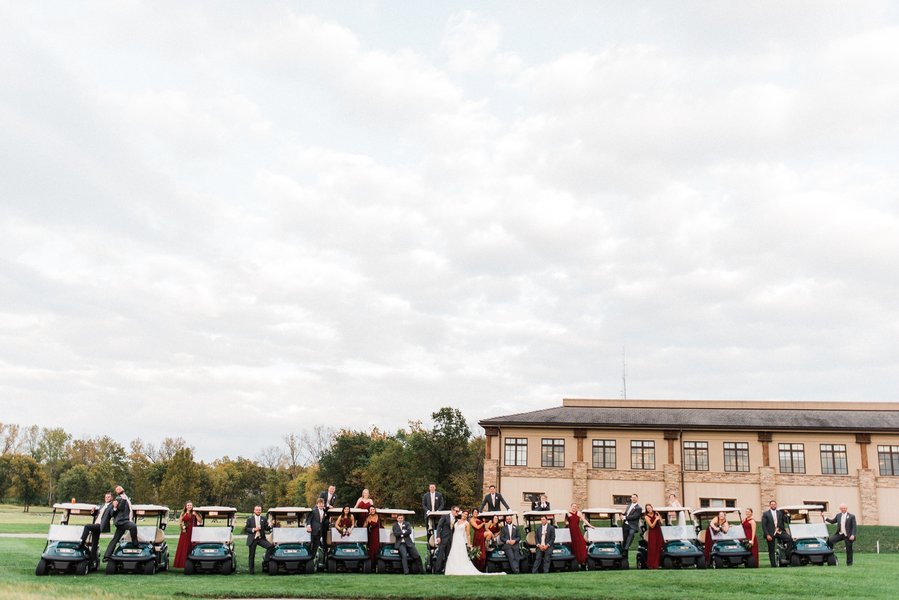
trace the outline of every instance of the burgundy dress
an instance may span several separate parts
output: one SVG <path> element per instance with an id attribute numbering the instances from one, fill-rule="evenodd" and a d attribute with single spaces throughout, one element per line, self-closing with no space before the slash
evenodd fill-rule
<path id="1" fill-rule="evenodd" d="M 374 567 L 377 563 L 380 547 L 380 528 L 381 530 L 380 520 L 373 522 L 366 519 L 366 525 L 368 533 L 368 555 Z"/>
<path id="2" fill-rule="evenodd" d="M 474 530 L 472 544 L 475 547 L 479 548 L 479 556 L 473 561 L 475 565 L 479 570 L 484 571 L 486 564 L 486 529 L 487 523 L 476 517 L 476 523 L 481 527 L 475 527 L 474 525 L 475 519 L 473 519 L 472 528 Z"/>
<path id="3" fill-rule="evenodd" d="M 364 510 L 367 512 L 372 505 L 373 507 L 373 503 L 371 500 L 367 501 L 361 499 L 359 500 L 358 500 L 356 505 L 355 508 Z"/>
<path id="4" fill-rule="evenodd" d="M 570 512 L 567 514 L 568 524 L 568 528 L 570 532 L 572 550 L 579 564 L 584 566 L 587 556 L 587 550 L 586 543 L 580 528 L 580 524 L 581 518 L 579 512 Z"/>
<path id="5" fill-rule="evenodd" d="M 751 550 L 752 555 L 755 559 L 755 566 L 759 567 L 759 558 L 758 539 L 752 537 L 752 521 L 748 518 L 742 521 L 742 525 L 746 539 L 752 541 Z"/>
<path id="6" fill-rule="evenodd" d="M 712 528 L 711 524 L 706 528 L 706 533 L 704 543 L 704 554 L 705 560 L 707 565 L 709 565 L 711 560 L 711 556 L 710 556 L 713 544 L 713 539 L 712 539 L 714 530 Z"/>
<path id="7" fill-rule="evenodd" d="M 191 548 L 191 536 L 193 527 L 199 523 L 196 515 L 191 514 L 185 516 L 182 520 L 183 528 L 178 540 L 176 552 L 174 559 L 173 566 L 175 568 L 183 569 L 188 555 Z"/>
<path id="8" fill-rule="evenodd" d="M 659 569 L 663 544 L 663 537 L 661 531 L 661 517 L 656 513 L 651 525 L 647 522 L 647 548 L 646 569 Z"/>

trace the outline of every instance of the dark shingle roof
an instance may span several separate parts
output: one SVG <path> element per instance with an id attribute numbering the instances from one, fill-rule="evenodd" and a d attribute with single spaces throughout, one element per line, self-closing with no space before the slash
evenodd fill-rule
<path id="1" fill-rule="evenodd" d="M 485 419 L 478 423 L 483 427 L 510 426 L 543 426 L 609 428 L 685 429 L 692 430 L 700 429 L 801 430 L 849 430 L 857 432 L 880 431 L 899 431 L 899 410 L 853 410 L 807 409 L 801 407 L 801 403 L 793 403 L 790 408 L 758 409 L 689 407 L 685 408 L 659 407 L 584 407 L 564 406 Z"/>

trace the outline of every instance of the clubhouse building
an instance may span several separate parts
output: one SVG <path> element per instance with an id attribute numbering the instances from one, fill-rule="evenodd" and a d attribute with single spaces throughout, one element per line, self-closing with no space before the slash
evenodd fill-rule
<path id="1" fill-rule="evenodd" d="M 572 501 L 583 507 L 625 506 L 633 492 L 639 494 L 641 504 L 665 505 L 670 492 L 675 494 L 686 507 L 753 507 L 757 518 L 772 498 L 782 505 L 823 503 L 828 514 L 834 513 L 843 502 L 862 524 L 899 525 L 899 403 L 628 400 L 565 399 L 559 407 L 480 420 L 486 434 L 484 487 L 495 483 L 513 510 L 529 510 L 531 501 L 546 493 L 554 509 L 566 509 Z"/>

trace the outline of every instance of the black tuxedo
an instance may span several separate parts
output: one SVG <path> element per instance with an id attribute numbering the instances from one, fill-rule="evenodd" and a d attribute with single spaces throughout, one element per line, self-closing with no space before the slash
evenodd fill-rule
<path id="1" fill-rule="evenodd" d="M 131 510 L 130 503 L 126 496 L 123 494 L 114 500 L 115 505 L 112 510 L 112 519 L 116 527 L 113 537 L 104 554 L 104 559 L 108 559 L 114 551 L 119 541 L 127 530 L 130 534 L 133 543 L 137 545 L 138 537 L 137 525 L 131 520 Z"/>
<path id="2" fill-rule="evenodd" d="M 317 504 L 307 515 L 306 520 L 306 524 L 311 536 L 311 553 L 314 559 L 317 549 L 321 546 L 325 554 L 327 554 L 327 536 L 330 524 L 330 520 L 326 508 L 321 509 L 321 515 Z"/>
<path id="3" fill-rule="evenodd" d="M 551 510 L 550 505 L 548 501 L 542 504 L 538 501 L 533 501 L 531 505 L 531 511 L 547 511 Z"/>
<path id="4" fill-rule="evenodd" d="M 332 495 L 329 501 L 328 495 L 328 491 L 326 490 L 321 493 L 319 497 L 325 501 L 325 508 L 328 509 L 337 507 L 337 499 L 336 492 Z"/>
<path id="5" fill-rule="evenodd" d="M 778 566 L 775 556 L 776 541 L 780 541 L 789 549 L 792 544 L 792 540 L 785 527 L 790 522 L 789 515 L 785 510 L 776 510 L 776 520 L 770 509 L 763 511 L 761 518 L 762 531 L 765 536 L 768 548 L 769 560 L 772 567 Z"/>
<path id="6" fill-rule="evenodd" d="M 506 510 L 509 510 L 509 506 L 500 493 L 496 492 L 495 494 L 486 494 L 481 505 L 481 510 L 483 513 L 485 506 L 489 512 L 500 510 L 500 505 L 504 506 Z"/>
<path id="7" fill-rule="evenodd" d="M 262 546 L 266 551 L 263 561 L 263 571 L 267 570 L 268 560 L 273 549 L 273 545 L 266 539 L 266 533 L 272 531 L 265 515 L 259 515 L 259 523 L 260 531 L 254 532 L 256 525 L 256 518 L 255 514 L 251 514 L 246 521 L 244 532 L 247 535 L 246 544 L 248 548 L 248 569 L 250 574 L 254 574 L 256 546 Z"/>
<path id="8" fill-rule="evenodd" d="M 520 539 L 518 527 L 513 524 L 504 523 L 500 531 L 499 541 L 501 549 L 504 551 L 510 568 L 513 573 L 519 573 L 520 551 Z"/>
<path id="9" fill-rule="evenodd" d="M 112 517 L 112 502 L 102 505 L 92 512 L 93 522 L 84 526 L 81 539 L 81 544 L 87 546 L 89 537 L 91 539 L 89 547 L 90 562 L 96 564 L 98 559 L 98 550 L 101 533 L 106 533 L 110 532 L 110 524 Z"/>
<path id="10" fill-rule="evenodd" d="M 550 569 L 553 550 L 553 546 L 555 541 L 555 526 L 548 522 L 546 526 L 545 538 L 543 534 L 543 524 L 538 525 L 534 528 L 536 548 L 532 573 L 538 573 L 542 562 L 542 569 L 544 573 L 548 573 Z M 540 547 L 543 543 L 548 547 L 545 550 Z"/>
<path id="11" fill-rule="evenodd" d="M 634 538 L 638 533 L 640 529 L 640 524 L 643 514 L 642 506 L 637 503 L 631 503 L 625 510 L 624 519 L 622 524 L 623 534 L 623 550 L 627 553 Z"/>
<path id="12" fill-rule="evenodd" d="M 456 519 L 450 512 L 439 519 L 434 534 L 439 541 L 437 544 L 437 552 L 436 573 L 443 572 L 452 545 L 453 529 Z"/>
<path id="13" fill-rule="evenodd" d="M 395 540 L 395 547 L 400 553 L 404 574 L 409 574 L 408 556 L 411 556 L 418 564 L 420 569 L 421 561 L 421 557 L 417 550 L 413 536 L 412 526 L 408 522 L 404 522 L 401 526 L 398 522 L 393 525 L 392 530 Z"/>
<path id="14" fill-rule="evenodd" d="M 425 492 L 422 496 L 422 506 L 425 514 L 435 511 L 442 511 L 444 508 L 444 499 L 442 494 L 438 491 L 435 494 L 435 505 L 431 506 L 431 496 L 430 492 Z"/>
<path id="15" fill-rule="evenodd" d="M 845 513 L 845 535 L 841 530 L 840 524 L 844 514 L 841 512 L 836 514 L 830 519 L 826 519 L 827 522 L 838 525 L 836 532 L 828 538 L 827 543 L 832 549 L 836 542 L 845 541 L 846 557 L 846 562 L 847 566 L 853 565 L 853 546 L 854 540 L 857 534 L 857 528 L 856 517 L 850 513 Z"/>

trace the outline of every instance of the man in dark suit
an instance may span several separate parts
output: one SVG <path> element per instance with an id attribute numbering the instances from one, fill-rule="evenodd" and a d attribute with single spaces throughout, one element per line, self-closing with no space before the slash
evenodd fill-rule
<path id="1" fill-rule="evenodd" d="M 116 486 L 115 491 L 117 495 L 113 500 L 112 505 L 112 518 L 116 528 L 114 535 L 104 554 L 104 561 L 108 561 L 112 555 L 119 541 L 127 530 L 130 533 L 133 544 L 137 545 L 138 537 L 137 525 L 132 520 L 130 502 L 122 486 Z"/>
<path id="2" fill-rule="evenodd" d="M 635 493 L 631 495 L 631 502 L 625 510 L 624 516 L 624 520 L 622 524 L 623 534 L 623 547 L 624 552 L 628 552 L 631 544 L 633 540 L 639 532 L 641 519 L 643 514 L 643 510 L 641 506 L 638 502 L 638 495 Z"/>
<path id="3" fill-rule="evenodd" d="M 247 535 L 246 544 L 248 548 L 248 570 L 250 575 L 254 574 L 255 568 L 255 554 L 257 545 L 263 547 L 266 551 L 263 561 L 262 566 L 263 571 L 267 571 L 268 561 L 273 550 L 273 545 L 266 539 L 266 533 L 271 531 L 271 526 L 268 524 L 267 517 L 262 515 L 262 507 L 257 505 L 253 510 L 253 514 L 248 517 L 246 521 L 244 532 Z"/>
<path id="4" fill-rule="evenodd" d="M 93 522 L 84 526 L 81 539 L 81 546 L 89 549 L 89 560 L 92 565 L 96 565 L 98 561 L 98 551 L 101 533 L 106 533 L 110 532 L 110 522 L 112 518 L 112 509 L 113 493 L 107 492 L 104 497 L 104 503 L 92 512 Z M 91 541 L 88 542 L 89 537 Z"/>
<path id="5" fill-rule="evenodd" d="M 538 500 L 533 501 L 531 505 L 531 511 L 547 511 L 551 510 L 549 501 L 548 500 L 546 494 L 541 494 Z"/>
<path id="6" fill-rule="evenodd" d="M 840 512 L 831 518 L 825 520 L 829 523 L 838 525 L 836 532 L 828 538 L 827 543 L 832 549 L 836 542 L 845 541 L 846 557 L 846 565 L 850 567 L 853 563 L 853 544 L 856 538 L 857 528 L 856 517 L 852 514 L 848 512 L 848 508 L 846 504 L 840 504 L 839 508 Z"/>
<path id="7" fill-rule="evenodd" d="M 774 499 L 769 502 L 769 510 L 763 512 L 761 520 L 762 529 L 766 539 L 768 548 L 769 559 L 771 567 L 775 567 L 779 566 L 776 556 L 776 542 L 779 541 L 786 547 L 788 551 L 792 543 L 792 539 L 786 531 L 785 527 L 789 522 L 789 516 L 787 512 L 782 510 L 777 510 L 777 503 Z"/>
<path id="8" fill-rule="evenodd" d="M 325 501 L 325 507 L 327 511 L 337 506 L 336 489 L 334 485 L 329 485 L 328 489 L 322 492 L 319 497 Z"/>
<path id="9" fill-rule="evenodd" d="M 311 539 L 311 552 L 314 561 L 318 547 L 322 547 L 326 560 L 327 550 L 327 536 L 330 522 L 325 504 L 325 499 L 319 497 L 315 506 L 308 514 L 306 520 L 306 530 L 310 533 Z"/>
<path id="10" fill-rule="evenodd" d="M 435 540 L 437 547 L 435 573 L 443 573 L 449 553 L 451 549 L 455 523 L 459 513 L 459 506 L 454 505 L 448 514 L 441 516 L 437 524 L 435 531 Z"/>
<path id="11" fill-rule="evenodd" d="M 496 511 L 500 510 L 500 505 L 504 506 L 506 510 L 509 510 L 509 506 L 500 493 L 497 492 L 495 485 L 490 485 L 488 491 L 483 500 L 480 511 L 481 509 L 482 513 L 485 509 L 489 511 Z"/>
<path id="12" fill-rule="evenodd" d="M 550 569 L 554 543 L 555 539 L 555 526 L 549 522 L 547 516 L 543 515 L 541 518 L 541 524 L 534 530 L 536 547 L 532 572 L 538 574 L 541 564 L 543 573 L 548 573 Z"/>
<path id="13" fill-rule="evenodd" d="M 499 537 L 500 547 L 503 550 L 512 573 L 517 574 L 520 572 L 520 538 L 518 528 L 513 521 L 513 517 L 510 515 L 506 517 L 506 523 L 502 526 Z"/>
<path id="14" fill-rule="evenodd" d="M 404 515 L 398 514 L 397 519 L 392 528 L 392 532 L 395 539 L 395 547 L 400 553 L 404 574 L 409 574 L 408 556 L 411 556 L 421 568 L 421 558 L 414 541 L 412 528 L 410 524 L 406 522 Z"/>
<path id="15" fill-rule="evenodd" d="M 426 516 L 429 512 L 442 511 L 444 508 L 444 499 L 442 494 L 436 490 L 436 484 L 432 483 L 429 486 L 429 490 L 422 495 L 422 505 Z"/>

